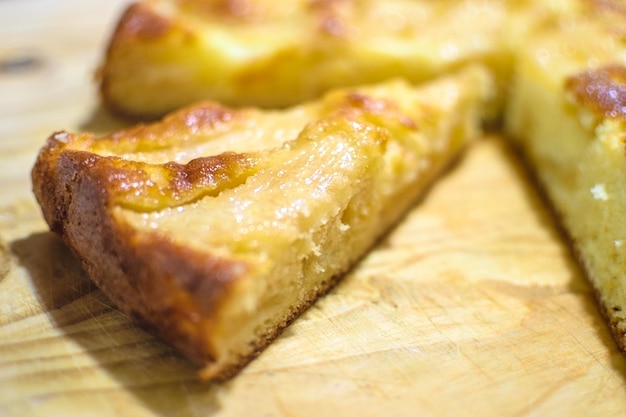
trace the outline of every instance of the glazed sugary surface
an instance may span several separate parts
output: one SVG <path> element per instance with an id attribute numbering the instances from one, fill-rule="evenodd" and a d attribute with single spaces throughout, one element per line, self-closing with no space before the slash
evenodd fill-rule
<path id="1" fill-rule="evenodd" d="M 238 111 L 203 103 L 173 114 L 162 122 L 97 139 L 92 136 L 57 133 L 50 138 L 33 171 L 35 190 L 48 222 L 81 257 L 92 278 L 123 310 L 144 322 L 200 366 L 206 378 L 227 376 L 246 362 L 286 324 L 324 292 L 387 231 L 433 179 L 479 131 L 486 104 L 493 92 L 492 80 L 486 71 L 476 68 L 416 89 L 399 80 L 372 87 L 330 93 L 321 100 L 281 112 Z"/>
<path id="2" fill-rule="evenodd" d="M 601 308 L 611 327 L 615 337 L 622 349 L 626 348 L 625 330 L 626 288 L 624 277 L 626 270 L 626 254 L 624 250 L 626 227 L 623 214 L 626 209 L 626 166 L 625 162 L 626 118 L 626 47 L 623 42 L 626 31 L 626 15 L 624 5 L 616 2 L 613 6 L 596 9 L 589 19 L 577 15 L 556 30 L 548 30 L 529 43 L 520 55 L 515 81 L 507 113 L 507 127 L 512 136 L 518 139 L 556 211 L 567 231 L 597 293 Z"/>

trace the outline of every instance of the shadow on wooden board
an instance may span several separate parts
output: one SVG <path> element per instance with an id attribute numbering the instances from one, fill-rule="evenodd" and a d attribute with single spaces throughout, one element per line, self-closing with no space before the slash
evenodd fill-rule
<path id="1" fill-rule="evenodd" d="M 14 242 L 9 246 L 20 264 L 28 270 L 36 295 L 52 324 L 51 334 L 61 331 L 64 339 L 79 346 L 78 352 L 66 352 L 67 360 L 63 373 L 72 377 L 66 393 L 58 388 L 50 389 L 53 395 L 74 395 L 78 392 L 88 395 L 107 397 L 119 391 L 122 397 L 132 396 L 156 415 L 182 417 L 212 414 L 220 408 L 217 399 L 218 385 L 199 381 L 194 367 L 166 345 L 143 330 L 125 315 L 117 310 L 104 294 L 96 288 L 83 270 L 78 260 L 56 235 L 45 231 Z M 33 381 L 50 384 L 51 380 L 47 378 L 37 379 L 35 373 Z M 39 387 L 33 391 L 41 392 L 53 387 Z M 45 367 L 39 371 L 45 374 Z M 85 360 L 86 355 L 93 360 Z M 130 398 L 130 403 L 138 403 Z M 99 387 L 92 389 L 93 384 Z M 43 338 L 51 336 L 44 334 Z"/>

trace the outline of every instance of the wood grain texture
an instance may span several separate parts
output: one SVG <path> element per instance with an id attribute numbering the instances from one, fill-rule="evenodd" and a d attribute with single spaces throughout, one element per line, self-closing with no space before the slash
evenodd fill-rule
<path id="1" fill-rule="evenodd" d="M 46 228 L 30 190 L 29 171 L 39 148 L 51 131 L 89 129 L 107 131 L 120 126 L 100 111 L 91 78 L 105 39 L 125 1 L 7 0 L 0 2 L 0 248 L 0 416 L 239 416 L 314 416 L 353 415 L 433 416 L 472 415 L 515 416 L 559 415 L 578 416 L 617 416 L 626 413 L 626 360 L 621 356 L 598 314 L 591 293 L 562 238 L 524 172 L 500 136 L 491 135 L 472 148 L 414 210 L 333 291 L 302 316 L 256 360 L 234 379 L 221 385 L 198 382 L 193 367 L 121 314 L 90 282 L 70 252 Z"/>

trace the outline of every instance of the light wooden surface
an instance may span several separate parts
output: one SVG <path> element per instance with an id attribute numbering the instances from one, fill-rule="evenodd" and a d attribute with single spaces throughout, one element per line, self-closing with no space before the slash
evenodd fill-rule
<path id="1" fill-rule="evenodd" d="M 540 416 L 616 416 L 626 414 L 626 364 L 598 314 L 589 289 L 551 219 L 515 158 L 509 153 L 501 138 L 491 136 L 475 146 L 384 241 L 333 291 L 307 312 L 238 376 L 223 386 L 196 381 L 194 369 L 166 346 L 130 322 L 92 285 L 67 249 L 46 229 L 30 190 L 29 172 L 38 149 L 49 134 L 57 129 L 110 131 L 117 123 L 99 111 L 92 76 L 107 34 L 124 1 L 2 0 L 0 8 L 0 416 L 320 416 Z"/>

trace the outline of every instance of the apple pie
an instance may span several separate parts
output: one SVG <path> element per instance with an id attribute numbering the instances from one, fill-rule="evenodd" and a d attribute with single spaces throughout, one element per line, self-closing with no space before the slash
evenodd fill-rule
<path id="1" fill-rule="evenodd" d="M 366 87 L 331 90 L 320 99 L 282 110 L 234 109 L 211 102 L 198 103 L 172 113 L 160 121 L 100 137 L 87 133 L 57 132 L 50 137 L 38 157 L 32 173 L 34 191 L 50 227 L 74 250 L 91 278 L 122 310 L 149 328 L 202 368 L 201 375 L 208 379 L 228 377 L 249 361 L 284 327 L 330 287 L 400 218 L 432 182 L 481 131 L 482 120 L 494 93 L 493 77 L 483 67 L 473 67 L 417 87 L 397 79 Z"/>

